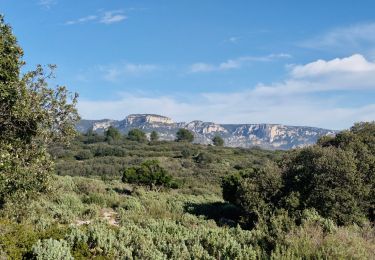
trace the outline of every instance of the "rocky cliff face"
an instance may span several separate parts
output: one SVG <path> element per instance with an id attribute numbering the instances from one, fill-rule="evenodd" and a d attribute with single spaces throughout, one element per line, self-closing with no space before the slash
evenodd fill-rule
<path id="1" fill-rule="evenodd" d="M 177 123 L 168 117 L 150 114 L 133 114 L 120 121 L 107 119 L 99 120 L 82 120 L 76 125 L 79 132 L 87 132 L 90 128 L 97 132 L 103 132 L 110 126 L 117 127 L 120 131 L 125 133 L 134 128 L 138 128 L 148 133 L 154 130 L 158 132 L 161 140 L 175 140 L 175 135 L 179 128 L 186 128 L 193 132 L 195 136 L 195 142 L 205 144 L 210 144 L 212 138 L 216 135 L 221 136 L 224 140 L 226 146 L 237 147 L 244 147 L 246 148 L 256 146 L 267 149 L 290 149 L 310 145 L 315 143 L 319 137 L 326 135 L 334 135 L 336 131 L 312 127 L 296 126 L 289 126 L 277 124 L 217 124 L 212 122 L 194 121 L 187 123 L 182 122 Z"/>
<path id="2" fill-rule="evenodd" d="M 126 117 L 125 122 L 125 123 L 129 125 L 144 124 L 173 124 L 174 122 L 170 118 L 163 116 L 152 114 L 134 114 Z"/>

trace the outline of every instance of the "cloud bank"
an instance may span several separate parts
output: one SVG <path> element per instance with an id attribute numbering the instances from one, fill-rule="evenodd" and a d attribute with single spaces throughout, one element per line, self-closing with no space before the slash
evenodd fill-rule
<path id="1" fill-rule="evenodd" d="M 92 119 L 107 118 L 121 119 L 132 113 L 155 113 L 169 116 L 178 121 L 202 120 L 223 123 L 280 123 L 294 125 L 303 125 L 316 126 L 334 129 L 341 129 L 350 127 L 354 122 L 375 120 L 375 97 L 371 103 L 360 106 L 348 106 L 341 104 L 339 99 L 331 96 L 323 97 L 322 93 L 332 92 L 339 93 L 345 91 L 366 91 L 375 96 L 375 63 L 367 60 L 362 55 L 357 54 L 344 58 L 325 61 L 319 60 L 303 65 L 297 65 L 291 68 L 286 80 L 269 85 L 260 84 L 247 90 L 238 92 L 216 93 L 203 93 L 185 96 L 184 101 L 175 96 L 152 96 L 136 95 L 123 92 L 118 100 L 101 101 L 81 100 L 79 104 L 79 110 L 84 118 Z M 134 67 L 135 71 L 142 68 Z M 124 70 L 130 69 L 125 66 Z"/>

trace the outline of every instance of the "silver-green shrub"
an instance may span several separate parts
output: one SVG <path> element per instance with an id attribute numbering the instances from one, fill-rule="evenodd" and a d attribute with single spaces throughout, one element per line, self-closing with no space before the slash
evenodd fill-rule
<path id="1" fill-rule="evenodd" d="M 64 240 L 44 239 L 46 240 L 40 240 L 33 246 L 32 250 L 33 254 L 37 260 L 73 260 L 74 258 L 72 257 L 68 243 Z"/>

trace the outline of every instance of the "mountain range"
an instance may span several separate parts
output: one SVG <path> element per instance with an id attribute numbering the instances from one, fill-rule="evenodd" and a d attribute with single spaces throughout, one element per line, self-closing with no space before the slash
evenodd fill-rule
<path id="1" fill-rule="evenodd" d="M 338 131 L 313 127 L 301 126 L 291 126 L 279 124 L 219 124 L 211 122 L 205 122 L 197 120 L 188 123 L 182 122 L 174 122 L 171 118 L 164 116 L 152 114 L 133 114 L 128 116 L 123 120 L 113 120 L 109 119 L 95 120 L 81 120 L 76 126 L 78 131 L 84 133 L 91 129 L 96 132 L 102 133 L 110 126 L 117 128 L 120 132 L 125 133 L 132 129 L 137 128 L 145 132 L 149 135 L 152 131 L 157 131 L 161 140 L 174 140 L 176 132 L 181 128 L 185 128 L 193 132 L 195 137 L 194 142 L 204 144 L 211 144 L 213 136 L 218 135 L 223 138 L 226 146 L 247 148 L 257 146 L 266 149 L 274 149 L 286 150 L 311 145 L 315 143 L 319 137 L 327 135 L 334 135 Z"/>

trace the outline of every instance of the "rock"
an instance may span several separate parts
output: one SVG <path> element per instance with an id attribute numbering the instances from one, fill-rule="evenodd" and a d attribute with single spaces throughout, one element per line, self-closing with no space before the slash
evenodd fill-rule
<path id="1" fill-rule="evenodd" d="M 91 129 L 97 132 L 103 132 L 110 126 L 118 128 L 121 132 L 126 133 L 131 129 L 138 128 L 147 133 L 154 131 L 158 132 L 160 140 L 175 140 L 175 135 L 179 128 L 186 128 L 193 132 L 195 136 L 194 142 L 204 144 L 212 144 L 212 139 L 216 134 L 224 138 L 225 146 L 247 148 L 257 146 L 266 149 L 278 149 L 285 150 L 315 144 L 319 137 L 326 135 L 335 135 L 337 131 L 319 128 L 302 126 L 289 126 L 278 124 L 219 124 L 211 122 L 205 122 L 197 120 L 187 123 L 181 122 L 177 123 L 168 117 L 152 114 L 133 114 L 120 121 L 107 119 L 99 120 L 81 120 L 77 125 L 77 131 L 84 133 Z"/>

